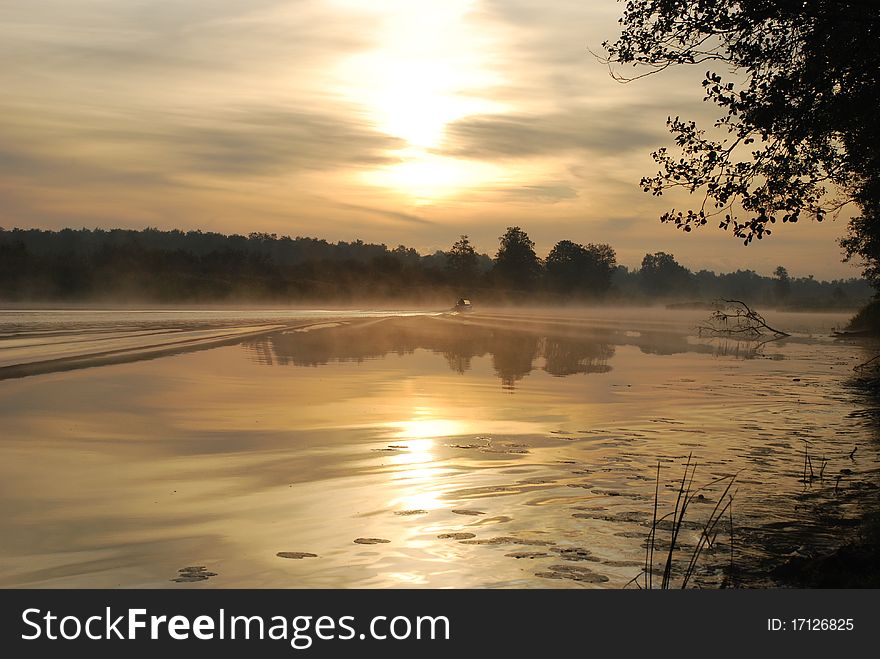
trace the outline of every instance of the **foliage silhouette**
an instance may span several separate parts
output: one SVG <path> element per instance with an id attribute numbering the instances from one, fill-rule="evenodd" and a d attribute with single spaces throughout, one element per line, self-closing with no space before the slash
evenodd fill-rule
<path id="1" fill-rule="evenodd" d="M 515 290 L 526 292 L 534 289 L 542 272 L 542 265 L 534 250 L 535 244 L 519 226 L 508 227 L 504 235 L 500 237 L 500 245 L 495 258 L 495 266 L 494 273 L 497 281 L 502 285 Z"/>
<path id="2" fill-rule="evenodd" d="M 658 195 L 674 187 L 704 194 L 697 208 L 666 213 L 660 218 L 686 231 L 705 225 L 714 217 L 722 229 L 729 229 L 746 244 L 770 234 L 772 224 L 810 217 L 820 221 L 852 201 L 862 213 L 850 222 L 848 235 L 841 243 L 848 259 L 857 255 L 865 261 L 865 275 L 877 285 L 880 272 L 880 125 L 875 116 L 880 103 L 877 63 L 880 59 L 880 17 L 875 3 L 865 0 L 744 0 L 733 4 L 722 0 L 627 0 L 621 20 L 622 32 L 617 41 L 604 43 L 609 63 L 642 66 L 645 73 L 626 78 L 615 71 L 616 78 L 628 81 L 678 65 L 697 65 L 709 62 L 734 71 L 727 78 L 709 69 L 704 80 L 705 98 L 723 111 L 711 135 L 691 121 L 669 117 L 668 124 L 680 154 L 662 148 L 653 154 L 661 169 L 656 176 L 642 179 L 643 190 Z M 740 220 L 738 208 L 746 215 Z"/>
<path id="3" fill-rule="evenodd" d="M 447 269 L 450 273 L 453 281 L 459 288 L 465 288 L 473 284 L 478 274 L 478 256 L 467 235 L 461 235 L 458 241 L 453 244 L 447 255 Z"/>
<path id="4" fill-rule="evenodd" d="M 640 273 L 640 284 L 643 290 L 650 295 L 661 296 L 664 291 L 686 289 L 692 285 L 690 281 L 691 277 L 689 271 L 677 262 L 673 255 L 663 252 L 658 252 L 653 254 L 646 254 L 642 261 Z"/>
<path id="5" fill-rule="evenodd" d="M 0 301 L 20 303 L 38 301 L 136 303 L 327 303 L 346 304 L 379 301 L 447 307 L 460 296 L 472 298 L 478 306 L 496 303 L 575 303 L 604 297 L 607 301 L 644 303 L 657 300 L 744 299 L 765 307 L 783 303 L 792 307 L 849 308 L 869 299 L 872 291 L 865 280 L 822 282 L 809 278 L 788 278 L 789 295 L 782 301 L 779 294 L 779 277 L 763 277 L 752 271 L 721 274 L 707 271 L 692 273 L 663 252 L 647 256 L 639 270 L 614 265 L 614 250 L 608 245 L 559 241 L 547 257 L 547 269 L 542 269 L 530 238 L 516 226 L 508 233 L 516 250 L 502 241 L 500 264 L 477 252 L 464 235 L 449 250 L 425 255 L 401 244 L 394 248 L 359 241 L 331 243 L 319 239 L 254 233 L 248 236 L 157 230 L 0 230 Z M 521 258 L 512 258 L 518 248 Z"/>
<path id="6" fill-rule="evenodd" d="M 616 267 L 616 256 L 612 246 L 590 244 L 586 246 L 563 239 L 556 244 L 546 258 L 545 266 L 548 286 L 555 292 L 567 295 L 581 295 L 595 297 L 602 297 L 610 290 L 612 276 Z"/>

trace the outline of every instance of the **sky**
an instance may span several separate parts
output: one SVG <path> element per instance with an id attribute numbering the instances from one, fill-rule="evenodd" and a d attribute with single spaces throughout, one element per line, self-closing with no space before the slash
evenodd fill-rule
<path id="1" fill-rule="evenodd" d="M 702 70 L 681 68 L 626 84 L 616 83 L 598 57 L 602 41 L 615 39 L 622 6 L 611 0 L 0 0 L 0 227 L 157 227 L 240 233 L 260 232 L 407 245 L 425 253 L 449 248 L 460 234 L 468 234 L 478 250 L 493 255 L 506 226 L 521 225 L 543 257 L 558 240 L 612 244 L 622 264 L 636 267 L 646 252 L 668 251 L 689 268 L 722 271 L 750 268 L 767 275 L 783 264 L 793 276 L 858 277 L 858 267 L 842 263 L 837 239 L 845 233 L 846 218 L 779 227 L 772 237 L 749 247 L 714 226 L 687 235 L 657 220 L 665 210 L 687 206 L 688 198 L 653 197 L 640 191 L 638 180 L 657 171 L 650 152 L 671 142 L 664 123 L 670 114 L 711 124 L 717 110 L 702 101 Z"/>

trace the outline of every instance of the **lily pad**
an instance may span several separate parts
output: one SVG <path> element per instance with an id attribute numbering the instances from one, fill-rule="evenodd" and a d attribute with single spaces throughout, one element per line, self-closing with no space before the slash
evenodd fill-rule
<path id="1" fill-rule="evenodd" d="M 390 540 L 386 539 L 378 538 L 358 538 L 353 541 L 357 544 L 370 545 L 377 544 L 390 543 Z"/>

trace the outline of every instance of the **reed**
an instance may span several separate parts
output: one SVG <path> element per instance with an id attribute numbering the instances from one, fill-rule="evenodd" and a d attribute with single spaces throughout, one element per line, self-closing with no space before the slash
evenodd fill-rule
<path id="1" fill-rule="evenodd" d="M 689 453 L 679 485 L 674 507 L 671 512 L 660 516 L 660 461 L 657 465 L 652 521 L 646 544 L 644 568 L 641 573 L 632 579 L 627 585 L 634 583 L 640 588 L 651 589 L 669 589 L 673 587 L 673 574 L 676 555 L 679 550 L 680 536 L 690 504 L 705 490 L 726 481 L 726 485 L 710 514 L 703 525 L 697 542 L 687 559 L 680 587 L 686 588 L 694 575 L 703 551 L 715 545 L 720 529 L 719 524 L 727 515 L 729 522 L 730 550 L 730 570 L 732 575 L 734 566 L 734 539 L 732 505 L 736 492 L 731 490 L 738 475 L 726 476 L 714 480 L 697 489 L 693 487 L 697 466 Z M 657 547 L 657 532 L 660 522 L 672 518 L 669 547 L 667 551 L 659 584 L 655 583 L 654 575 L 655 567 L 654 558 Z"/>

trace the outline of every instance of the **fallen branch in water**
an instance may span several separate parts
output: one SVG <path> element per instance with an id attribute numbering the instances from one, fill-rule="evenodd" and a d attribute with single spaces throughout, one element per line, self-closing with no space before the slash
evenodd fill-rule
<path id="1" fill-rule="evenodd" d="M 876 363 L 880 358 L 880 354 L 870 359 L 853 367 L 853 371 L 861 371 L 872 365 L 877 365 Z"/>
<path id="2" fill-rule="evenodd" d="M 733 299 L 722 300 L 725 305 L 712 313 L 708 325 L 698 326 L 697 330 L 700 336 L 707 334 L 711 336 L 741 336 L 754 339 L 763 335 L 765 330 L 773 334 L 776 339 L 790 336 L 790 334 L 769 325 L 764 317 L 758 312 L 749 307 L 745 302 Z"/>

